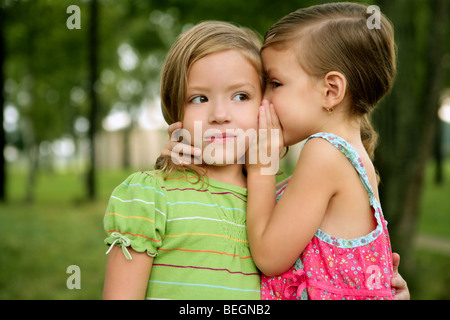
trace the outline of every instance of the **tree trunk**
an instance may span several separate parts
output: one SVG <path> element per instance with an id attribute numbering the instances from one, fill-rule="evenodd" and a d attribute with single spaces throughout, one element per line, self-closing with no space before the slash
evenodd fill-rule
<path id="1" fill-rule="evenodd" d="M 411 260 L 411 251 L 419 213 L 425 166 L 431 155 L 437 130 L 439 99 L 444 86 L 444 70 L 442 63 L 445 52 L 446 33 L 449 14 L 448 0 L 433 0 L 425 2 L 417 1 L 379 1 L 395 25 L 398 50 L 398 75 L 392 94 L 383 102 L 381 107 L 375 114 L 376 126 L 380 134 L 380 145 L 377 150 L 375 163 L 381 175 L 380 193 L 385 214 L 389 222 L 393 251 L 401 253 L 405 273 L 409 272 L 408 267 L 413 267 Z M 419 21 L 421 10 L 428 11 L 429 21 Z M 420 35 L 424 29 L 428 31 L 425 40 L 420 41 Z"/>
<path id="2" fill-rule="evenodd" d="M 91 0 L 90 7 L 90 20 L 88 34 L 88 50 L 89 54 L 88 58 L 89 68 L 89 86 L 88 91 L 90 102 L 89 120 L 90 124 L 88 135 L 88 137 L 90 144 L 90 156 L 86 182 L 87 190 L 87 196 L 89 200 L 94 200 L 96 197 L 96 181 L 95 177 L 96 173 L 96 157 L 95 138 L 97 130 L 98 114 L 98 98 L 95 86 L 98 78 L 98 5 L 97 0 Z"/>
<path id="3" fill-rule="evenodd" d="M 6 137 L 4 126 L 3 127 L 4 120 L 5 94 L 4 88 L 5 80 L 4 64 L 5 58 L 5 48 L 4 21 L 6 17 L 4 13 L 4 9 L 0 8 L 0 202 L 6 201 L 6 163 L 4 155 L 4 151 L 6 144 Z"/>

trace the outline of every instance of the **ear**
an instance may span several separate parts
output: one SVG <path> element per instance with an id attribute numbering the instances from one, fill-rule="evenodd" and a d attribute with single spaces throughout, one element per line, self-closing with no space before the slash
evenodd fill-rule
<path id="1" fill-rule="evenodd" d="M 323 80 L 324 90 L 324 102 L 327 108 L 333 108 L 340 104 L 344 99 L 346 94 L 346 90 L 347 82 L 345 76 L 341 73 L 334 71 L 327 73 Z"/>

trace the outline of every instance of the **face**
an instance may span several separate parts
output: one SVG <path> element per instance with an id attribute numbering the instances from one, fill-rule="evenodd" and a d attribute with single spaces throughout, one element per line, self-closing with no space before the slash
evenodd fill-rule
<path id="1" fill-rule="evenodd" d="M 293 50 L 291 49 L 279 50 L 269 47 L 263 50 L 262 55 L 264 69 L 267 75 L 267 83 L 264 98 L 268 100 L 273 104 L 278 116 L 283 129 L 284 141 L 286 145 L 292 145 L 303 140 L 312 134 L 318 132 L 323 115 L 322 104 L 322 95 L 320 89 L 320 81 L 307 74 L 301 67 Z"/>
<path id="2" fill-rule="evenodd" d="M 262 99 L 262 95 L 258 72 L 248 59 L 236 50 L 227 50 L 208 55 L 195 62 L 191 67 L 188 75 L 186 101 L 184 107 L 183 128 L 187 130 L 192 138 L 191 144 L 203 148 L 203 159 L 206 163 L 215 165 L 237 163 L 244 155 L 248 147 L 246 142 L 245 133 L 257 128 L 258 109 Z"/>

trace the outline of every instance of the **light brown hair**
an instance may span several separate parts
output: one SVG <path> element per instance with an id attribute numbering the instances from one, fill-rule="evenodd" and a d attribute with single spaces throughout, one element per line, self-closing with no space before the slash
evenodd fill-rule
<path id="1" fill-rule="evenodd" d="M 292 47 L 296 50 L 300 65 L 308 74 L 320 78 L 324 78 L 328 72 L 335 71 L 342 73 L 347 81 L 347 93 L 351 102 L 351 115 L 361 116 L 361 137 L 365 148 L 371 158 L 373 158 L 377 140 L 377 135 L 370 122 L 370 114 L 377 104 L 390 90 L 393 84 L 396 73 L 396 50 L 392 23 L 381 13 L 379 28 L 369 28 L 367 22 L 371 15 L 367 10 L 366 6 L 359 4 L 342 2 L 344 3 L 332 3 L 314 6 L 298 10 L 289 14 L 273 25 L 266 33 L 262 50 L 268 47 L 280 48 Z"/>
<path id="2" fill-rule="evenodd" d="M 262 64 L 259 52 L 261 47 L 261 42 L 258 36 L 250 29 L 234 25 L 230 23 L 217 21 L 205 21 L 193 27 L 179 36 L 167 55 L 161 71 L 160 85 L 161 107 L 164 118 L 168 124 L 183 120 L 184 108 L 187 98 L 186 96 L 188 75 L 191 67 L 196 61 L 210 54 L 228 50 L 236 50 L 242 54 L 254 66 L 260 77 L 261 91 L 264 84 L 262 69 Z M 180 165 L 174 164 L 169 156 L 160 156 L 156 162 L 155 168 L 161 170 L 168 175 L 178 171 L 186 172 L 186 170 L 192 171 L 200 178 L 204 175 L 204 171 L 199 165 Z"/>

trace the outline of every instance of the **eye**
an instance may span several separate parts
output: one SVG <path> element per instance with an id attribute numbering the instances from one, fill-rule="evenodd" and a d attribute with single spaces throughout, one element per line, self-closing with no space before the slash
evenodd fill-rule
<path id="1" fill-rule="evenodd" d="M 190 103 L 199 104 L 208 102 L 208 98 L 205 96 L 196 96 L 189 100 Z"/>
<path id="2" fill-rule="evenodd" d="M 244 101 L 249 100 L 249 98 L 248 94 L 243 93 L 239 93 L 235 95 L 234 95 L 232 99 L 236 101 Z"/>
<path id="3" fill-rule="evenodd" d="M 282 85 L 282 84 L 276 81 L 271 81 L 270 84 L 272 87 L 272 88 L 276 88 Z"/>

